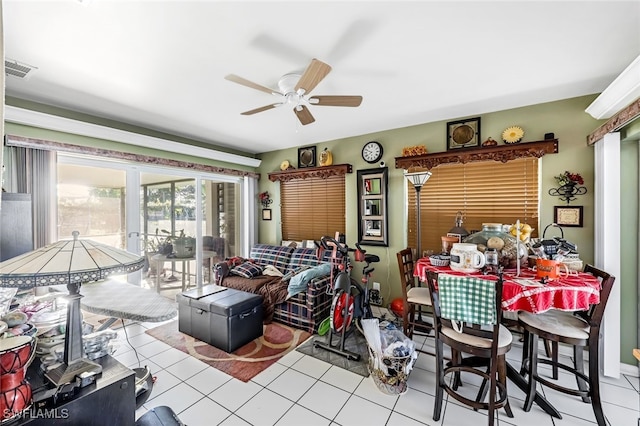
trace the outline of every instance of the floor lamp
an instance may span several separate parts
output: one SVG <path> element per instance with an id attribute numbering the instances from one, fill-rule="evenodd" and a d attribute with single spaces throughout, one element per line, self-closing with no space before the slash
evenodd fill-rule
<path id="1" fill-rule="evenodd" d="M 416 193 L 416 210 L 417 214 L 416 229 L 416 247 L 417 245 L 416 257 L 419 258 L 422 256 L 421 245 L 421 236 L 420 223 L 421 219 L 420 208 L 420 192 L 422 187 L 431 176 L 432 173 L 429 171 L 409 172 L 405 171 L 404 175 L 413 185 L 415 189 Z"/>
<path id="2" fill-rule="evenodd" d="M 101 365 L 86 358 L 82 338 L 82 315 L 80 309 L 80 290 L 82 283 L 104 280 L 110 276 L 128 273 L 141 269 L 144 265 L 144 258 L 114 247 L 88 240 L 78 240 L 79 232 L 73 231 L 73 240 L 63 240 L 13 258 L 0 263 L 0 286 L 26 288 L 66 284 L 68 292 L 67 321 L 65 329 L 65 343 L 63 363 L 56 368 L 45 373 L 46 377 L 57 386 L 73 382 L 77 376 L 83 373 L 96 374 L 102 371 Z"/>

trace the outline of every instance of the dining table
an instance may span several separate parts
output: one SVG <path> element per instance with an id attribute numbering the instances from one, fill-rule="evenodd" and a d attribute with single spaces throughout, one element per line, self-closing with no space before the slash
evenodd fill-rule
<path id="1" fill-rule="evenodd" d="M 502 310 L 511 312 L 524 311 L 535 313 L 543 313 L 552 309 L 567 311 L 579 311 L 588 310 L 591 305 L 600 303 L 600 281 L 593 275 L 578 271 L 568 271 L 557 278 L 543 281 L 536 277 L 536 270 L 526 267 L 518 269 L 503 269 Z M 429 258 L 422 258 L 416 261 L 414 268 L 414 275 L 422 282 L 426 282 L 428 271 L 462 276 L 474 276 L 486 279 L 498 279 L 498 275 L 485 274 L 481 271 L 470 273 L 456 271 L 448 266 L 436 266 L 431 264 Z M 511 381 L 523 391 L 527 393 L 527 380 L 507 361 L 507 375 Z M 562 418 L 559 412 L 537 391 L 534 402 L 549 414 L 557 418 Z"/>

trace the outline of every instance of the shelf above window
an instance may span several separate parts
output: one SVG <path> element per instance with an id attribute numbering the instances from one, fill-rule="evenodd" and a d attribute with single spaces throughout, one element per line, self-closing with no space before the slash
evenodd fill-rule
<path id="1" fill-rule="evenodd" d="M 395 158 L 395 167 L 403 169 L 420 168 L 431 169 L 442 164 L 475 162 L 478 161 L 491 161 L 489 160 L 504 162 L 521 158 L 534 157 L 540 158 L 546 154 L 558 153 L 558 139 L 550 140 L 504 145 L 466 149 L 461 149 L 421 155 Z"/>
<path id="2" fill-rule="evenodd" d="M 280 181 L 287 181 L 299 179 L 316 178 L 320 178 L 325 179 L 332 176 L 343 175 L 347 173 L 352 173 L 352 168 L 351 164 L 342 164 L 338 165 L 326 166 L 321 167 L 299 168 L 269 173 L 268 176 L 269 180 L 273 182 Z"/>

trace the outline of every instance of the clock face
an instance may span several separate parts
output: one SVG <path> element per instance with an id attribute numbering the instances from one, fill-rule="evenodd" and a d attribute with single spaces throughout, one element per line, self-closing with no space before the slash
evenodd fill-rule
<path id="1" fill-rule="evenodd" d="M 383 149 L 380 143 L 373 141 L 365 144 L 362 150 L 362 157 L 366 162 L 370 163 L 374 163 L 379 161 L 382 157 L 383 153 Z"/>

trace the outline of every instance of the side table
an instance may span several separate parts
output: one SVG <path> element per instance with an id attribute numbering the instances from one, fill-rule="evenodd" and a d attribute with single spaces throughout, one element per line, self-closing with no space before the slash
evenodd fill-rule
<path id="1" fill-rule="evenodd" d="M 190 284 L 190 262 L 196 260 L 195 256 L 183 258 L 175 257 L 167 257 L 167 255 L 157 254 L 151 257 L 151 260 L 157 263 L 156 284 L 156 291 L 160 293 L 161 287 L 160 271 L 163 269 L 163 264 L 170 261 L 173 265 L 177 262 L 182 262 L 181 281 L 181 287 L 182 291 L 185 291 L 187 287 L 187 278 Z M 209 271 L 211 271 L 212 266 L 212 259 L 217 255 L 216 252 L 210 251 L 202 251 L 202 260 L 209 260 Z M 175 287 L 162 287 L 165 289 L 177 288 Z"/>
<path id="2" fill-rule="evenodd" d="M 82 388 L 78 389 L 74 395 L 55 404 L 50 400 L 38 404 L 34 402 L 30 409 L 25 410 L 21 418 L 10 422 L 11 426 L 23 425 L 38 426 L 62 425 L 67 426 L 79 425 L 90 426 L 135 425 L 136 400 L 135 393 L 135 373 L 108 354 L 94 361 L 103 366 L 103 370 L 94 383 Z M 31 385 L 34 395 L 54 387 L 44 377 L 40 369 L 40 363 L 37 357 L 27 370 L 27 379 Z"/>

